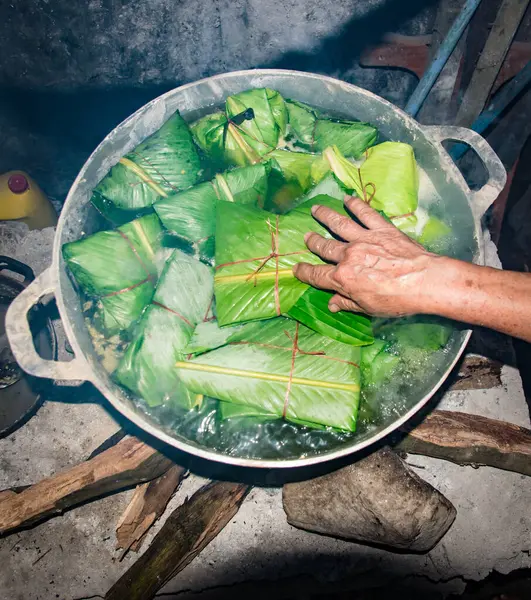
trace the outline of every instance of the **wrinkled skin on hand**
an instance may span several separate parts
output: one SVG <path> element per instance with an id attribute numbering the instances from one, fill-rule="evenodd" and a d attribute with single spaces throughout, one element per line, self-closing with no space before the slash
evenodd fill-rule
<path id="1" fill-rule="evenodd" d="M 396 317 L 425 312 L 426 300 L 430 288 L 436 280 L 437 261 L 440 257 L 429 252 L 408 237 L 359 198 L 346 196 L 345 205 L 349 212 L 356 217 L 361 224 L 324 206 L 313 206 L 312 213 L 315 218 L 341 240 L 327 239 L 316 233 L 310 233 L 305 236 L 306 247 L 329 264 L 321 265 L 297 264 L 294 269 L 294 276 L 314 287 L 336 292 L 330 301 L 329 308 L 332 312 L 346 310 L 384 317 Z"/>

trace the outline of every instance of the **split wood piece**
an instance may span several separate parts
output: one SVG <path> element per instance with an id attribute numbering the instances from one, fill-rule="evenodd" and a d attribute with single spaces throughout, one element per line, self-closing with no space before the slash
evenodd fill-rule
<path id="1" fill-rule="evenodd" d="M 462 465 L 481 465 L 490 466 L 531 476 L 531 430 L 509 423 L 472 414 L 437 410 L 427 416 L 423 422 L 408 433 L 396 448 L 409 453 L 435 457 Z"/>
<path id="2" fill-rule="evenodd" d="M 158 452 L 153 448 L 133 437 L 126 437 L 114 446 L 89 460 L 43 480 L 16 493 L 0 495 L 0 535 L 21 527 L 26 527 L 51 516 L 59 514 L 76 505 L 132 486 L 142 482 L 149 481 L 167 471 L 174 464 L 171 460 Z"/>
<path id="3" fill-rule="evenodd" d="M 131 550 L 137 553 L 140 548 L 147 532 L 155 522 L 164 512 L 169 501 L 179 486 L 187 470 L 175 464 L 165 473 L 149 482 L 137 486 L 133 497 L 121 517 L 116 528 L 117 544 L 115 549 L 123 549 L 120 560 Z"/>
<path id="4" fill-rule="evenodd" d="M 332 473 L 307 481 L 285 484 L 283 490 L 283 505 L 290 525 L 331 536 L 388 547 L 392 549 L 419 552 L 426 552 L 433 548 L 449 529 L 456 516 L 456 509 L 443 495 L 413 472 L 397 454 L 388 448 L 384 448 L 353 464 Z"/>
<path id="5" fill-rule="evenodd" d="M 456 380 L 451 387 L 451 391 L 460 390 L 483 389 L 491 389 L 501 386 L 501 375 L 502 363 L 498 361 L 475 355 L 467 355 L 461 366 Z"/>
<path id="6" fill-rule="evenodd" d="M 530 0 L 502 0 L 495 22 L 490 32 L 469 84 L 466 90 L 456 117 L 456 124 L 461 126 L 470 127 L 476 118 L 484 108 L 516 32 L 527 8 Z"/>
<path id="7" fill-rule="evenodd" d="M 172 513 L 145 552 L 110 589 L 105 596 L 105 600 L 145 600 L 153 598 L 158 590 L 183 569 L 217 536 L 237 512 L 249 488 L 247 485 L 227 482 L 215 482 L 202 487 L 187 501 Z"/>

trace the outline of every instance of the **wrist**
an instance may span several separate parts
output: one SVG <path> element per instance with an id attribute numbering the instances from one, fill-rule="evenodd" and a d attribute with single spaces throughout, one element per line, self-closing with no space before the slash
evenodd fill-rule
<path id="1" fill-rule="evenodd" d="M 468 280 L 467 271 L 472 265 L 466 262 L 439 255 L 429 255 L 426 266 L 425 277 L 419 299 L 418 313 L 435 315 L 452 318 L 462 302 Z"/>

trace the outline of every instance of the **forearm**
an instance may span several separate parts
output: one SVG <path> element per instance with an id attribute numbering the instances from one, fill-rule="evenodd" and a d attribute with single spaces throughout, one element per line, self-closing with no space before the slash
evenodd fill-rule
<path id="1" fill-rule="evenodd" d="M 531 275 L 482 267 L 448 258 L 438 257 L 434 262 L 432 273 L 427 283 L 424 301 L 424 307 L 421 312 L 434 314 L 474 325 L 484 326 L 531 342 Z"/>

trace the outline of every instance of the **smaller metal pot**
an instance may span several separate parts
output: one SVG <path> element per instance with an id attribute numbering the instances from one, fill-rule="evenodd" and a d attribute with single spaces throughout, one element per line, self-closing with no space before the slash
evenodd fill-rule
<path id="1" fill-rule="evenodd" d="M 10 304 L 35 278 L 34 274 L 30 267 L 16 260 L 6 256 L 0 256 L 0 437 L 4 437 L 24 423 L 37 409 L 42 399 L 42 391 L 46 382 L 39 378 L 32 377 L 23 372 L 12 354 L 5 331 L 5 317 Z M 30 317 L 30 327 L 37 352 L 44 358 L 53 360 L 57 359 L 57 345 L 55 333 L 51 320 L 42 304 L 37 304 L 31 312 Z M 20 275 L 23 279 L 16 279 L 13 274 Z"/>

